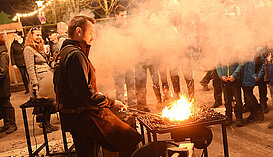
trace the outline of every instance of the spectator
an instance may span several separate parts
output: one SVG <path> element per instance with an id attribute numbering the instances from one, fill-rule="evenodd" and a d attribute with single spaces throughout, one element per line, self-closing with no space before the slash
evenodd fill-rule
<path id="1" fill-rule="evenodd" d="M 3 34 L 0 34 L 0 91 L 1 89 L 0 96 L 0 111 L 3 113 L 4 117 L 4 126 L 2 127 L 0 127 L 0 133 L 6 131 L 6 134 L 8 134 L 12 133 L 17 130 L 17 128 L 15 118 L 15 111 L 11 103 L 10 102 L 10 97 L 11 95 L 10 90 L 10 86 L 9 67 L 9 56 L 7 52 L 8 52 L 5 44 L 5 40 Z"/>
<path id="2" fill-rule="evenodd" d="M 53 69 L 55 65 L 56 56 L 59 54 L 61 46 L 62 43 L 59 40 L 59 36 L 56 29 L 52 28 L 54 29 L 50 29 L 48 33 L 49 37 L 49 43 L 50 51 L 49 64 Z"/>
<path id="3" fill-rule="evenodd" d="M 28 76 L 26 68 L 25 61 L 23 53 L 24 49 L 24 40 L 23 36 L 22 31 L 17 31 L 14 36 L 14 41 L 12 42 L 10 50 L 11 62 L 14 68 L 18 68 L 20 71 L 21 75 L 25 88 L 25 94 L 29 93 L 28 80 Z"/>
<path id="4" fill-rule="evenodd" d="M 244 73 L 242 83 L 243 90 L 244 92 L 244 96 L 246 100 L 246 105 L 247 103 L 250 113 L 250 114 L 247 119 L 248 122 L 252 122 L 255 121 L 260 122 L 264 120 L 264 117 L 262 107 L 258 102 L 254 94 L 253 93 L 253 89 L 257 81 L 263 79 L 264 71 L 264 62 L 265 60 L 264 55 L 258 55 L 260 56 L 253 57 L 253 60 L 248 62 L 244 65 Z"/>
<path id="5" fill-rule="evenodd" d="M 63 45 L 61 44 L 65 41 L 64 40 L 68 38 L 67 29 L 68 31 L 68 25 L 66 23 L 62 22 L 58 22 L 57 25 L 57 33 L 59 34 L 58 39 L 60 45 Z"/>
<path id="6" fill-rule="evenodd" d="M 116 99 L 121 101 L 125 102 L 124 93 L 124 82 L 126 85 L 127 90 L 128 104 L 129 106 L 133 106 L 136 105 L 135 86 L 134 76 L 133 67 L 132 68 L 128 67 L 122 67 L 122 63 L 121 65 L 117 65 L 116 67 L 113 67 L 113 76 L 115 84 L 116 95 Z M 118 5 L 115 10 L 115 20 L 114 25 L 117 29 L 117 31 L 124 32 L 126 33 L 121 33 L 121 35 L 128 36 L 128 34 L 126 30 L 127 28 L 127 22 L 126 17 L 127 15 L 126 8 L 121 5 Z"/>
<path id="7" fill-rule="evenodd" d="M 208 88 L 208 84 L 211 79 L 213 80 L 214 93 L 214 97 L 215 101 L 212 107 L 212 108 L 216 108 L 222 105 L 222 93 L 221 80 L 217 74 L 217 72 L 215 68 L 214 70 L 212 70 L 208 71 L 204 78 L 202 79 L 200 83 L 203 87 L 203 88 L 205 91 L 209 90 Z"/>
<path id="8" fill-rule="evenodd" d="M 56 99 L 56 98 L 53 85 L 53 74 L 51 70 L 51 69 L 47 63 L 47 59 L 44 48 L 44 44 L 43 44 L 41 28 L 39 27 L 33 27 L 28 33 L 26 38 L 25 45 L 24 54 L 27 70 L 28 72 L 31 85 L 31 89 L 36 93 L 38 97 L 45 97 L 49 98 Z M 54 131 L 58 130 L 58 127 L 54 126 L 50 124 L 50 114 L 46 119 L 45 124 L 46 122 L 46 128 L 48 133 Z"/>
<path id="9" fill-rule="evenodd" d="M 139 51 L 139 61 L 135 66 L 135 84 L 137 101 L 138 109 L 141 110 L 147 111 L 149 112 L 150 110 L 147 105 L 147 99 L 146 101 L 147 91 L 146 85 L 147 83 L 147 72 L 149 69 L 150 75 L 151 73 L 153 91 L 154 91 L 157 101 L 158 104 L 161 104 L 162 102 L 160 87 L 159 80 L 159 73 L 160 57 L 156 55 L 150 55 L 148 51 L 149 51 L 145 45 L 141 45 L 138 51 Z M 159 29 L 157 21 L 157 15 L 152 13 L 149 17 L 148 25 L 153 29 Z"/>
<path id="10" fill-rule="evenodd" d="M 234 111 L 237 122 L 236 120 L 236 125 L 237 127 L 241 127 L 244 125 L 243 121 L 242 112 L 242 108 L 241 89 L 241 84 L 240 77 L 243 67 L 241 64 L 238 64 L 234 63 L 234 64 L 218 67 L 216 68 L 219 79 L 220 77 L 222 81 L 222 88 L 224 95 L 225 104 L 226 110 L 226 116 L 228 117 L 228 121 L 226 125 L 228 126 L 232 125 L 233 122 L 232 117 L 232 105 L 233 95 L 235 98 L 235 102 L 236 102 Z"/>
<path id="11" fill-rule="evenodd" d="M 269 87 L 270 91 L 271 98 L 273 101 L 273 42 L 269 42 L 267 48 L 266 46 L 266 50 L 265 57 L 266 57 L 265 64 L 265 69 L 266 67 L 265 74 L 265 80 L 268 81 L 268 85 L 267 86 Z M 268 128 L 272 129 L 273 127 L 273 120 L 268 126 Z"/>

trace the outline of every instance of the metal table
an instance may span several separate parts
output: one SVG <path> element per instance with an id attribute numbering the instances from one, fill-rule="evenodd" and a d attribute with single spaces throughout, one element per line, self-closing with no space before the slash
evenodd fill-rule
<path id="1" fill-rule="evenodd" d="M 140 118 L 142 116 L 140 116 L 136 119 L 139 121 L 140 125 L 141 132 L 142 138 L 142 143 L 145 144 L 145 141 L 144 126 L 147 132 L 148 142 L 149 143 L 153 142 L 152 141 L 152 134 L 153 136 L 153 141 L 158 141 L 157 137 L 157 133 L 158 134 L 168 133 L 182 128 L 188 128 L 196 126 L 208 126 L 212 125 L 221 124 L 222 128 L 223 145 L 224 149 L 224 155 L 225 157 L 229 157 L 228 148 L 227 136 L 226 127 L 226 119 L 224 118 L 216 120 L 207 121 L 207 122 L 190 123 L 183 125 L 179 125 L 162 129 L 153 129 Z M 205 156 L 208 156 L 207 152 L 207 148 L 204 149 Z"/>

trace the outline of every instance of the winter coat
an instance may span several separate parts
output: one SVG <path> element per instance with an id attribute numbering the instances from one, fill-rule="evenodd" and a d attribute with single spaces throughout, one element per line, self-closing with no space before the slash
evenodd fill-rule
<path id="1" fill-rule="evenodd" d="M 51 70 L 51 69 L 47 63 L 47 61 L 42 53 L 40 53 L 33 49 L 32 47 L 28 46 L 24 48 L 24 56 L 27 70 L 29 77 L 30 82 L 32 86 L 31 87 L 35 86 L 33 85 L 38 85 L 39 90 L 38 91 L 38 96 L 41 97 L 56 98 L 54 90 L 53 79 L 53 73 Z"/>
<path id="2" fill-rule="evenodd" d="M 2 98 L 6 98 L 10 96 L 11 95 L 10 90 L 10 85 L 9 68 L 9 56 L 7 52 L 7 48 L 6 48 L 5 44 L 0 46 L 0 99 Z"/>
<path id="3" fill-rule="evenodd" d="M 60 112 L 63 126 L 66 130 L 71 131 L 71 133 L 90 132 L 92 137 L 98 137 L 102 143 L 101 143 L 104 148 L 114 151 L 125 150 L 130 150 L 135 147 L 141 140 L 140 134 L 134 129 L 120 120 L 109 108 L 115 103 L 113 101 L 105 96 L 97 90 L 95 74 L 95 70 L 88 58 L 88 54 L 90 47 L 83 41 L 81 42 L 68 39 L 64 41 L 62 50 L 57 58 L 57 63 L 54 75 L 54 80 L 55 90 L 57 94 L 57 98 L 59 104 L 63 104 L 63 107 Z M 82 128 L 85 128 L 89 130 L 79 130 Z"/>
<path id="4" fill-rule="evenodd" d="M 241 74 L 243 69 L 243 65 L 241 64 L 234 63 L 229 65 L 224 66 L 220 66 L 216 67 L 217 75 L 218 73 L 219 78 L 222 78 L 222 76 L 227 76 L 227 77 L 232 75 L 235 79 L 241 79 Z"/>
<path id="5" fill-rule="evenodd" d="M 11 64 L 14 65 L 21 66 L 25 66 L 25 61 L 23 52 L 24 50 L 24 42 L 21 44 L 16 40 L 15 39 L 11 45 L 10 52 L 11 60 Z"/>
<path id="6" fill-rule="evenodd" d="M 66 39 L 63 44 L 60 54 L 61 57 L 64 52 L 64 47 L 68 46 L 72 46 L 76 50 L 69 54 L 64 63 L 60 63 L 62 67 L 63 64 L 65 69 L 61 69 L 63 75 L 56 74 L 57 69 L 60 65 L 56 65 L 56 70 L 54 74 L 54 80 L 55 90 L 57 94 L 61 99 L 64 108 L 70 108 L 68 109 L 75 108 L 81 106 L 88 106 L 90 105 L 103 107 L 102 105 L 107 105 L 111 106 L 111 103 L 107 104 L 100 104 L 100 102 L 105 101 L 106 97 L 99 93 L 97 88 L 95 74 L 95 70 L 88 58 L 88 52 L 89 54 L 90 45 L 89 47 L 84 43 L 80 43 L 85 46 L 80 46 L 79 42 L 74 40 Z M 56 81 L 56 80 L 60 79 L 60 82 Z M 96 98 L 101 97 L 98 99 Z"/>
<path id="7" fill-rule="evenodd" d="M 255 57 L 253 61 L 251 61 L 247 62 L 244 66 L 243 78 L 242 82 L 242 86 L 255 86 L 256 82 L 255 81 L 255 77 L 257 77 L 259 81 L 260 80 L 264 78 L 265 59 L 264 55 L 260 55 L 260 56 Z"/>

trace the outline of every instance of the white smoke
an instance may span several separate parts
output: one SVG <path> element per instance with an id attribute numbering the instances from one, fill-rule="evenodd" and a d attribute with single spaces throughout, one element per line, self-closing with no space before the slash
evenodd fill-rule
<path id="1" fill-rule="evenodd" d="M 98 58 L 94 58 L 99 65 L 102 60 L 112 67 L 129 67 L 146 58 L 152 58 L 159 59 L 163 65 L 181 64 L 186 56 L 190 56 L 193 63 L 208 68 L 212 68 L 220 64 L 236 62 L 244 62 L 250 59 L 251 53 L 258 46 L 265 46 L 266 42 L 272 39 L 272 7 L 264 3 L 253 4 L 251 1 L 243 0 L 239 1 L 199 0 L 185 0 L 181 1 L 175 0 L 159 0 L 140 4 L 138 8 L 132 11 L 133 17 L 128 18 L 128 28 L 115 28 L 112 21 L 102 25 L 97 31 L 98 36 L 96 37 L 92 52 Z M 196 51 L 191 49 L 193 47 Z"/>

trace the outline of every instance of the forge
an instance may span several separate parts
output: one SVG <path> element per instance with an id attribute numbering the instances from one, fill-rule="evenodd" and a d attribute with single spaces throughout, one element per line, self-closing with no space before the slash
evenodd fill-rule
<path id="1" fill-rule="evenodd" d="M 226 117 L 220 113 L 213 110 L 212 108 L 192 102 L 187 101 L 186 97 L 182 97 L 181 99 L 171 103 L 171 104 L 164 108 L 161 113 L 155 114 L 148 114 L 150 113 L 140 115 L 136 118 L 139 122 L 142 136 L 142 143 L 144 144 L 158 142 L 158 135 L 161 134 L 170 133 L 172 139 L 168 141 L 181 142 L 189 138 L 191 143 L 194 143 L 194 147 L 198 149 L 203 149 L 204 156 L 208 157 L 207 148 L 211 143 L 213 138 L 213 134 L 209 126 L 214 125 L 220 124 L 222 127 L 222 134 L 223 140 L 224 156 L 227 157 L 229 156 L 228 151 L 227 137 L 226 128 Z M 160 151 L 159 149 L 154 151 Z"/>

